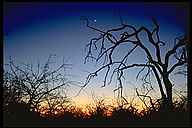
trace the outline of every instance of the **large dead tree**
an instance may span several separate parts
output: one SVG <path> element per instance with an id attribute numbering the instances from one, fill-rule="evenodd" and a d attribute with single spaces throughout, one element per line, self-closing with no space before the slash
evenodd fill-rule
<path id="1" fill-rule="evenodd" d="M 161 94 L 161 98 L 165 106 L 171 109 L 172 105 L 172 89 L 173 85 L 174 85 L 170 79 L 170 74 L 173 74 L 173 72 L 177 67 L 186 66 L 187 62 L 186 48 L 185 48 L 187 41 L 186 36 L 183 36 L 175 38 L 174 46 L 162 54 L 162 48 L 167 47 L 166 43 L 160 40 L 159 32 L 160 28 L 159 25 L 155 19 L 152 19 L 154 25 L 152 30 L 149 29 L 143 26 L 139 28 L 137 28 L 131 25 L 126 24 L 125 25 L 121 19 L 121 25 L 116 28 L 105 30 L 100 29 L 91 25 L 90 26 L 90 21 L 85 17 L 81 18 L 86 22 L 86 26 L 92 30 L 98 32 L 98 37 L 93 37 L 90 41 L 86 46 L 89 49 L 85 58 L 85 63 L 90 59 L 94 60 L 98 62 L 104 61 L 101 67 L 94 72 L 89 74 L 83 87 L 87 85 L 93 77 L 97 76 L 99 72 L 103 71 L 105 72 L 103 88 L 107 83 L 108 80 L 110 84 L 115 74 L 116 74 L 118 82 L 119 82 L 118 87 L 113 91 L 119 91 L 120 98 L 123 98 L 122 93 L 123 87 L 122 82 L 122 78 L 124 78 L 124 72 L 131 68 L 141 68 L 140 72 L 138 72 L 137 77 L 143 73 L 143 83 L 148 83 L 150 82 L 146 79 L 151 77 L 152 74 L 156 80 L 158 84 L 159 90 Z M 141 51 L 145 54 L 144 63 L 132 63 L 128 61 L 130 56 L 135 53 L 136 49 Z M 127 50 L 122 57 L 121 61 L 116 59 L 114 53 L 121 45 L 127 46 Z M 146 35 L 147 40 L 143 40 L 140 34 L 142 33 Z M 171 59 L 175 59 L 175 63 L 170 62 Z M 148 48 L 150 44 L 154 49 Z M 154 50 L 156 54 L 152 54 L 152 50 Z"/>

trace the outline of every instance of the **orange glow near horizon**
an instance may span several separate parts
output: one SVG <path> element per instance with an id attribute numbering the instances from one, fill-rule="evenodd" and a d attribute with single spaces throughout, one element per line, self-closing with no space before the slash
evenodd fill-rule
<path id="1" fill-rule="evenodd" d="M 95 112 L 97 107 L 101 107 L 101 110 L 103 107 L 105 112 L 104 112 L 107 116 L 111 116 L 111 114 L 114 108 L 118 107 L 118 105 L 117 100 L 112 97 L 109 96 L 109 97 L 102 98 L 102 96 L 99 100 L 99 98 L 95 99 L 90 99 L 86 97 L 82 97 L 74 98 L 72 102 L 68 104 L 63 104 L 63 109 L 61 104 L 61 106 L 58 105 L 55 109 L 52 114 L 56 116 L 62 115 L 67 111 L 71 112 L 75 114 L 80 113 L 87 117 L 88 117 L 94 112 Z M 134 99 L 130 105 L 130 102 L 132 101 L 128 101 L 128 104 L 124 105 L 123 108 L 127 109 L 131 106 L 135 109 L 136 109 L 139 114 L 142 110 L 146 111 L 147 109 L 147 108 L 141 100 L 138 97 Z M 49 115 L 49 111 L 48 104 L 45 102 L 43 102 L 40 104 L 39 111 L 42 117 L 43 116 L 51 116 Z M 147 99 L 146 98 L 146 102 L 147 106 L 151 106 L 151 105 Z M 100 101 L 104 100 L 103 101 L 103 102 Z M 106 107 L 106 111 L 105 109 Z"/>
<path id="2" fill-rule="evenodd" d="M 72 105 L 75 109 L 75 111 L 78 110 L 86 115 L 90 116 L 90 112 L 94 112 L 95 111 L 97 106 L 99 102 L 86 98 L 79 97 L 74 100 L 66 110 L 71 111 L 71 107 Z M 114 98 L 110 97 L 107 97 L 102 103 L 100 107 L 105 107 L 107 108 L 106 112 L 107 116 L 111 116 L 111 111 L 112 113 L 113 108 L 118 107 L 118 103 L 117 102 Z M 132 106 L 138 110 L 138 112 L 142 111 L 142 110 L 146 109 L 143 104 L 139 99 L 135 99 L 133 103 L 132 102 Z M 47 103 L 41 103 L 40 110 L 41 115 L 43 116 L 50 115 L 48 114 L 49 112 Z M 59 106 L 55 109 L 54 114 L 57 115 L 64 113 L 63 107 Z M 124 108 L 127 108 L 131 105 L 129 104 L 127 105 L 125 105 Z M 102 106 L 103 105 L 105 106 Z"/>

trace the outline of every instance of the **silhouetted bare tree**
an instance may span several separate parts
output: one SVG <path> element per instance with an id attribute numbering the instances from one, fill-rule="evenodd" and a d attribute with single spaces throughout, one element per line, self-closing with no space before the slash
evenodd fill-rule
<path id="1" fill-rule="evenodd" d="M 9 67 L 6 67 L 5 69 L 3 86 L 4 88 L 4 103 L 5 107 L 11 102 L 17 102 L 24 101 L 28 104 L 29 108 L 30 109 L 38 111 L 39 106 L 44 102 L 49 101 L 48 103 L 53 104 L 51 107 L 55 107 L 55 103 L 50 103 L 50 100 L 47 100 L 54 97 L 55 96 L 59 96 L 56 94 L 60 93 L 61 95 L 63 87 L 65 87 L 71 84 L 71 81 L 67 79 L 65 75 L 61 70 L 70 66 L 72 65 L 68 64 L 62 64 L 58 67 L 57 68 L 49 66 L 52 62 L 52 55 L 50 55 L 46 63 L 41 67 L 39 63 L 36 68 L 32 66 L 34 65 L 28 65 L 23 63 L 19 65 L 18 65 L 10 58 L 10 63 L 5 65 Z"/>
<path id="2" fill-rule="evenodd" d="M 183 36 L 175 38 L 174 46 L 170 49 L 166 51 L 164 50 L 166 43 L 160 40 L 159 32 L 160 28 L 158 22 L 154 19 L 152 19 L 154 25 L 152 30 L 149 29 L 143 26 L 138 29 L 132 25 L 124 24 L 121 18 L 121 24 L 119 27 L 106 30 L 105 31 L 96 27 L 91 26 L 89 20 L 85 17 L 81 18 L 86 22 L 86 26 L 94 31 L 98 32 L 99 36 L 92 38 L 86 46 L 88 48 L 88 52 L 85 58 L 85 64 L 89 58 L 98 62 L 103 62 L 102 66 L 94 72 L 89 74 L 83 87 L 82 88 L 86 86 L 90 81 L 93 77 L 97 76 L 99 72 L 103 71 L 105 72 L 103 88 L 107 83 L 108 80 L 110 84 L 115 74 L 117 75 L 117 79 L 119 83 L 117 88 L 113 91 L 119 91 L 119 95 L 121 99 L 126 99 L 122 95 L 123 86 L 122 84 L 122 80 L 124 77 L 124 71 L 131 68 L 142 68 L 138 73 L 136 78 L 138 78 L 141 73 L 144 73 L 142 81 L 143 80 L 144 84 L 150 83 L 151 74 L 156 80 L 158 84 L 162 99 L 164 107 L 170 109 L 172 106 L 172 91 L 173 83 L 170 79 L 170 76 L 176 68 L 187 65 L 186 45 L 187 41 L 187 37 Z M 131 55 L 135 55 L 137 49 L 144 53 L 145 57 L 143 59 L 144 63 L 131 63 L 135 60 L 128 61 Z M 127 48 L 127 51 L 123 55 L 115 57 L 115 51 L 118 51 L 120 46 L 123 46 Z M 142 34 L 146 35 L 142 38 Z M 169 61 L 174 60 L 174 63 Z M 147 40 L 143 39 L 143 38 L 147 38 Z M 118 61 L 117 57 L 120 58 Z"/>

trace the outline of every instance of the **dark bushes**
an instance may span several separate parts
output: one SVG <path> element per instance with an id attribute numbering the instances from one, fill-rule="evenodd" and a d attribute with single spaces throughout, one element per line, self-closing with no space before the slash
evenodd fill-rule
<path id="1" fill-rule="evenodd" d="M 187 109 L 183 108 L 178 108 L 180 104 L 180 102 L 176 102 L 178 103 L 174 105 L 174 107 L 173 111 L 152 110 L 144 110 L 139 112 L 138 109 L 137 109 L 132 106 L 126 107 L 124 106 L 112 107 L 111 114 L 109 115 L 106 114 L 106 111 L 109 110 L 109 106 L 99 106 L 98 103 L 96 108 L 92 110 L 90 108 L 89 113 L 90 114 L 85 114 L 82 110 L 75 107 L 74 106 L 70 108 L 63 113 L 60 113 L 60 116 L 51 117 L 53 118 L 47 117 L 41 117 L 40 114 L 34 111 L 30 111 L 28 105 L 25 103 L 19 103 L 9 104 L 7 111 L 4 111 L 4 126 L 47 126 L 51 127 L 60 126 L 64 127 L 65 126 L 81 126 L 79 125 L 87 126 L 91 125 L 104 126 L 112 125 L 113 126 L 119 126 L 123 125 L 130 126 L 190 126 L 190 123 L 189 112 Z"/>

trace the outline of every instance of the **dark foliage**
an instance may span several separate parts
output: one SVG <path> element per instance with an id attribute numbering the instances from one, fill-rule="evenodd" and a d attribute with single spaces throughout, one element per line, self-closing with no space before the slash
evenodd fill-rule
<path id="1" fill-rule="evenodd" d="M 65 112 L 60 114 L 60 116 L 46 117 L 41 117 L 39 113 L 34 111 L 30 111 L 28 105 L 29 104 L 23 103 L 25 102 L 19 103 L 15 102 L 8 105 L 7 109 L 3 114 L 3 118 L 4 118 L 3 122 L 4 126 L 15 127 L 15 126 L 22 127 L 40 127 L 44 126 L 51 127 L 55 127 L 59 126 L 63 127 L 74 126 L 115 126 L 144 126 L 142 127 L 149 126 L 177 126 L 181 127 L 190 126 L 189 110 L 184 108 L 181 103 L 182 102 L 176 102 L 178 103 L 174 105 L 174 107 L 173 111 L 153 110 L 144 110 L 140 112 L 134 107 L 133 106 L 125 107 L 124 106 L 112 107 L 111 115 L 109 116 L 106 115 L 107 106 L 103 106 L 95 105 L 97 106 L 95 110 L 90 110 L 89 113 L 90 115 L 88 116 L 79 109 L 73 107 L 74 109 L 73 111 L 72 108 L 71 108 Z"/>

